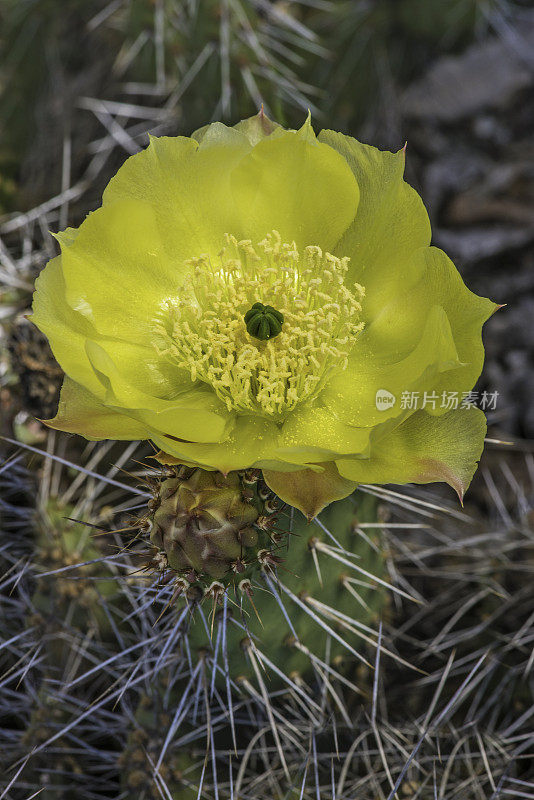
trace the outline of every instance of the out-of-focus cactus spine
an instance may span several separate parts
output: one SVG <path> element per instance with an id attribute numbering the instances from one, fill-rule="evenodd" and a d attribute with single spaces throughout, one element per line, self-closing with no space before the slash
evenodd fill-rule
<path id="1" fill-rule="evenodd" d="M 103 610 L 102 603 L 108 601 L 116 595 L 117 589 L 110 570 L 102 560 L 102 551 L 95 546 L 90 527 L 69 520 L 69 507 L 61 508 L 51 500 L 37 525 L 36 561 L 44 571 L 53 572 L 57 570 L 58 574 L 37 578 L 36 588 L 32 598 L 35 611 L 42 617 L 50 647 L 56 652 L 51 664 L 56 669 L 62 666 L 63 656 L 56 660 L 62 647 L 61 638 L 53 633 L 62 628 L 67 621 L 76 631 L 85 632 L 90 631 L 100 639 L 105 639 L 110 627 L 110 619 Z M 91 562 L 77 568 L 72 572 L 60 572 L 64 568 L 74 567 L 85 562 Z"/>
<path id="2" fill-rule="evenodd" d="M 92 661 L 85 661 L 84 650 L 89 642 L 97 642 L 101 646 L 113 640 L 111 616 L 117 611 L 113 601 L 117 596 L 117 588 L 110 569 L 102 560 L 102 552 L 94 545 L 91 527 L 68 520 L 72 507 L 61 507 L 54 499 L 50 499 L 37 513 L 35 525 L 35 563 L 44 574 L 34 576 L 34 587 L 28 612 L 27 624 L 39 632 L 38 684 L 35 688 L 38 700 L 31 713 L 22 742 L 28 752 L 45 745 L 50 739 L 55 742 L 33 758 L 24 776 L 33 776 L 35 785 L 42 786 L 44 800 L 61 800 L 66 797 L 64 788 L 83 778 L 85 760 L 91 761 L 90 749 L 80 757 L 74 752 L 67 738 L 56 734 L 69 723 L 72 713 L 72 699 L 67 692 L 62 698 L 63 687 L 80 666 L 90 668 Z M 97 686 L 93 690 L 83 689 L 87 705 L 96 700 L 102 689 Z"/>
<path id="3" fill-rule="evenodd" d="M 173 800 L 195 800 L 198 795 L 198 785 L 203 760 L 195 759 L 189 747 L 184 746 L 177 752 L 169 753 L 158 769 L 156 779 L 153 766 L 157 764 L 163 741 L 170 722 L 170 715 L 161 702 L 164 691 L 163 681 L 157 677 L 150 693 L 141 696 L 124 749 L 118 760 L 124 790 L 144 800 L 158 800 L 161 796 L 161 782 L 172 795 Z M 175 705 L 179 703 L 179 695 L 174 694 L 172 699 Z"/>

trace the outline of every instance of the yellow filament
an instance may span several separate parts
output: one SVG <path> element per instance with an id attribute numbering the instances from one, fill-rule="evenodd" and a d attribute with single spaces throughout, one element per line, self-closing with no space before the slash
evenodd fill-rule
<path id="1" fill-rule="evenodd" d="M 202 381 L 210 385 L 229 410 L 282 419 L 298 404 L 314 397 L 319 393 L 332 369 L 346 369 L 348 355 L 364 324 L 359 320 L 364 289 L 357 283 L 349 289 L 345 284 L 349 259 L 336 257 L 315 246 L 307 246 L 301 254 L 294 243 L 283 243 L 278 232 L 274 231 L 254 247 L 249 240 L 238 241 L 231 235 L 226 235 L 226 246 L 219 254 L 216 265 L 205 254 L 188 262 L 190 277 L 176 295 L 163 303 L 154 327 L 158 352 L 178 366 L 189 370 L 192 381 Z M 271 340 L 260 341 L 248 335 L 243 316 L 255 301 L 273 306 L 285 316 L 281 333 Z"/>

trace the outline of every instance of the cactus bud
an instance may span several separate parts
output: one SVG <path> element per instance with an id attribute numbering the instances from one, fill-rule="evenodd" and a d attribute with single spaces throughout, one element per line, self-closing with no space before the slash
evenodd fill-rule
<path id="1" fill-rule="evenodd" d="M 250 563 L 255 562 L 257 545 L 269 545 L 268 533 L 259 526 L 262 503 L 247 479 L 234 472 L 228 475 L 196 469 L 189 469 L 162 480 L 150 504 L 151 542 L 165 554 L 168 567 L 178 573 L 185 575 L 190 583 L 192 575 L 207 588 L 213 580 L 229 582 L 237 572 L 242 574 Z"/>

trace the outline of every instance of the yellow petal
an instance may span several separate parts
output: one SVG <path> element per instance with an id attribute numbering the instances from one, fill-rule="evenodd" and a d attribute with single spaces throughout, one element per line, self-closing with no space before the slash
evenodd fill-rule
<path id="1" fill-rule="evenodd" d="M 143 344 L 149 344 L 153 336 L 154 321 L 164 299 L 175 294 L 183 280 L 184 264 L 176 259 L 176 253 L 169 253 L 164 231 L 160 231 L 155 212 L 150 204 L 138 200 L 126 199 L 96 210 L 81 225 L 75 241 L 62 249 L 62 265 L 66 288 L 66 301 L 81 317 L 87 319 L 98 332 L 104 335 Z"/>
<path id="2" fill-rule="evenodd" d="M 277 439 L 277 424 L 263 418 L 247 417 L 237 417 L 233 428 L 227 432 L 227 438 L 223 442 L 204 443 L 180 442 L 160 434 L 152 436 L 154 443 L 166 453 L 179 459 L 181 463 L 194 463 L 210 470 L 218 470 L 225 473 L 235 470 L 258 466 L 262 458 L 270 458 Z"/>
<path id="3" fill-rule="evenodd" d="M 44 421 L 47 426 L 59 430 L 79 434 L 88 439 L 142 440 L 148 438 L 149 434 L 148 428 L 136 420 L 106 407 L 100 400 L 84 388 L 67 377 L 65 377 L 61 391 L 57 415 L 52 419 Z"/>
<path id="4" fill-rule="evenodd" d="M 213 442 L 224 441 L 228 436 L 228 429 L 232 424 L 232 417 L 218 398 L 211 392 L 203 387 L 180 392 L 175 398 L 169 399 L 159 398 L 145 393 L 126 380 L 102 345 L 94 342 L 87 342 L 86 347 L 89 358 L 95 371 L 106 391 L 105 401 L 107 406 L 118 410 L 123 409 L 130 415 L 159 435 L 164 433 L 176 438 L 196 442 Z"/>
<path id="5" fill-rule="evenodd" d="M 355 220 L 338 245 L 338 255 L 349 255 L 352 259 L 353 277 L 366 287 L 367 295 L 364 314 L 371 319 L 400 290 L 418 280 L 418 264 L 412 263 L 411 255 L 419 249 L 429 245 L 431 236 L 430 222 L 422 201 L 416 191 L 404 181 L 405 152 L 390 153 L 362 143 L 351 137 L 325 129 L 319 135 L 319 139 L 337 150 L 344 157 L 354 173 L 360 189 L 360 202 Z"/>
<path id="6" fill-rule="evenodd" d="M 295 409 L 288 417 L 281 429 L 277 448 L 274 453 L 282 460 L 302 465 L 332 460 L 344 454 L 361 454 L 366 452 L 369 446 L 370 434 L 369 428 L 360 428 L 347 424 L 335 416 L 329 408 L 317 404 L 305 403 Z"/>
<path id="7" fill-rule="evenodd" d="M 256 144 L 260 141 L 278 131 L 282 131 L 281 126 L 269 119 L 265 114 L 262 109 L 259 113 L 251 117 L 241 121 L 234 126 L 236 130 L 244 134 L 252 145 Z"/>
<path id="8" fill-rule="evenodd" d="M 246 237 L 256 241 L 272 230 L 277 230 L 285 242 L 295 241 L 300 248 L 315 244 L 326 250 L 331 251 L 354 218 L 358 205 L 359 192 L 357 183 L 345 160 L 332 148 L 315 140 L 311 141 L 307 133 L 286 131 L 262 140 L 242 159 L 232 172 L 231 179 L 232 192 L 240 218 L 246 222 Z"/>
<path id="9" fill-rule="evenodd" d="M 263 469 L 264 480 L 272 491 L 285 502 L 301 511 L 305 514 L 309 521 L 319 514 L 322 509 L 332 502 L 346 497 L 353 492 L 356 487 L 356 483 L 341 476 L 333 462 L 326 462 L 320 465 L 323 471 L 318 472 L 307 469 L 288 473 Z"/>
<path id="10" fill-rule="evenodd" d="M 372 445 L 370 457 L 366 459 L 337 459 L 336 464 L 341 475 L 358 483 L 386 484 L 446 482 L 453 487 L 461 499 L 470 483 L 475 471 L 483 449 L 486 426 L 485 416 L 478 408 L 453 410 L 439 417 L 429 415 L 424 411 L 416 412 L 392 432 Z"/>
<path id="11" fill-rule="evenodd" d="M 432 247 L 422 249 L 413 255 L 420 277 L 417 283 L 400 292 L 368 324 L 355 344 L 346 370 L 335 373 L 320 398 L 346 423 L 362 426 L 376 425 L 400 413 L 403 392 L 419 392 L 422 400 L 424 392 L 441 394 L 445 390 L 457 392 L 459 398 L 473 387 L 481 371 L 484 357 L 482 338 L 482 324 L 496 309 L 495 303 L 468 290 L 454 265 L 442 251 Z M 375 399 L 377 390 L 386 390 L 396 397 L 396 403 L 386 411 L 377 410 Z M 444 413 L 438 402 L 436 413 Z"/>
<path id="12" fill-rule="evenodd" d="M 33 313 L 29 318 L 48 338 L 53 353 L 63 370 L 75 381 L 83 385 L 96 395 L 103 396 L 102 387 L 93 370 L 85 351 L 85 340 L 96 335 L 96 331 L 88 319 L 74 311 L 67 303 L 65 297 L 65 286 L 60 255 L 49 262 L 37 278 L 33 302 Z"/>
<path id="13" fill-rule="evenodd" d="M 414 320 L 407 336 L 402 338 L 403 320 L 390 320 L 380 317 L 364 332 L 356 343 L 350 356 L 346 370 L 335 372 L 321 395 L 321 401 L 346 424 L 363 427 L 380 425 L 403 414 L 402 398 L 404 392 L 423 392 L 431 389 L 440 374 L 449 370 L 455 371 L 460 363 L 449 321 L 443 308 L 437 304 L 427 308 Z M 377 395 L 380 391 L 389 393 L 392 399 L 391 405 L 383 409 L 377 402 Z M 399 306 L 406 309 L 404 313 L 407 317 L 411 312 L 406 306 Z"/>
<path id="14" fill-rule="evenodd" d="M 231 233 L 240 238 L 246 238 L 246 220 L 236 213 L 230 183 L 232 170 L 250 150 L 251 146 L 245 136 L 234 136 L 232 142 L 203 147 L 196 140 L 183 137 L 151 137 L 149 148 L 129 158 L 110 182 L 103 196 L 104 207 L 123 198 L 137 199 L 142 198 L 153 206 L 159 229 L 162 233 L 169 253 L 173 253 L 177 265 L 186 259 L 208 253 L 216 257 L 224 242 L 224 233 Z"/>

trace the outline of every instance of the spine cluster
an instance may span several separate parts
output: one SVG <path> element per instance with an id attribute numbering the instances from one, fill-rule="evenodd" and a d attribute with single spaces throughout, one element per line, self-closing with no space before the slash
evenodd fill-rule
<path id="1" fill-rule="evenodd" d="M 201 599 L 205 594 L 217 599 L 231 583 L 246 591 L 251 577 L 263 567 L 280 562 L 278 554 L 288 535 L 278 528 L 278 514 L 281 504 L 262 480 L 258 469 L 230 473 L 226 475 L 182 466 L 168 471 L 164 480 L 154 484 L 148 512 L 140 522 L 141 529 L 148 533 L 151 545 L 150 559 L 146 567 L 159 570 L 167 581 L 174 576 L 176 590 L 192 599 Z"/>

